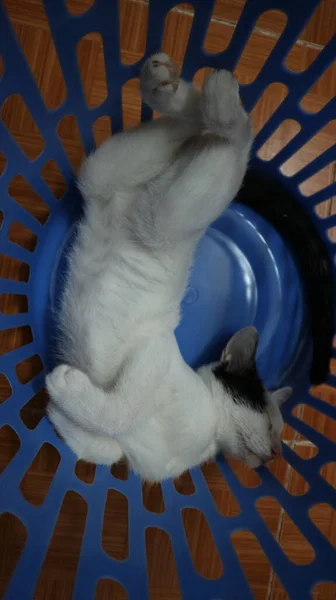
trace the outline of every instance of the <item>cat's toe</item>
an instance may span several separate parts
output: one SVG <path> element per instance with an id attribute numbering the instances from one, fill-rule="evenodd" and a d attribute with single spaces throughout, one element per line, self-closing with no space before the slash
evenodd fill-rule
<path id="1" fill-rule="evenodd" d="M 214 72 L 209 76 L 204 85 L 201 98 L 201 107 L 204 117 L 205 123 L 218 123 L 218 125 L 228 124 L 237 120 L 241 112 L 241 105 L 239 97 L 239 84 L 231 71 L 221 70 Z"/>
<path id="2" fill-rule="evenodd" d="M 179 74 L 177 66 L 166 53 L 158 53 L 148 58 L 144 65 L 141 72 L 141 85 L 143 94 L 146 96 L 153 94 L 164 93 L 174 93 L 178 87 L 179 81 Z"/>
<path id="3" fill-rule="evenodd" d="M 86 380 L 86 375 L 77 369 L 65 364 L 62 364 L 54 368 L 54 369 L 46 378 L 46 387 L 51 398 L 57 403 L 61 403 L 65 397 L 69 387 L 79 389 Z"/>
<path id="4" fill-rule="evenodd" d="M 239 98 L 239 86 L 238 82 L 232 72 L 225 70 L 221 70 L 217 71 L 214 71 L 207 79 L 204 85 L 203 92 L 203 96 L 207 98 L 209 101 L 217 99 L 222 101 L 229 97 Z"/>

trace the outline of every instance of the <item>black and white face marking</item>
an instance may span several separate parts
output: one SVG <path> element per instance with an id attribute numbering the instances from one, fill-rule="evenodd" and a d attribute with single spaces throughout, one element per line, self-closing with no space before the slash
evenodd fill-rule
<path id="1" fill-rule="evenodd" d="M 222 355 L 220 362 L 213 366 L 212 370 L 213 374 L 222 387 L 226 401 L 231 403 L 235 409 L 230 411 L 232 422 L 232 429 L 235 433 L 235 455 L 240 458 L 249 466 L 254 467 L 264 464 L 281 453 L 281 442 L 280 438 L 283 422 L 279 408 L 281 404 L 289 398 L 292 392 L 291 388 L 283 388 L 273 392 L 267 391 L 257 371 L 255 359 L 258 341 L 258 331 L 253 327 L 247 327 L 234 335 L 227 345 Z"/>
<path id="2" fill-rule="evenodd" d="M 216 377 L 237 404 L 244 404 L 259 412 L 266 410 L 267 406 L 266 395 L 266 391 L 263 383 L 259 376 L 256 366 L 255 358 L 258 342 L 258 334 L 257 329 L 251 326 L 243 329 L 236 333 L 231 339 L 227 345 L 217 366 L 214 367 L 213 372 Z"/>

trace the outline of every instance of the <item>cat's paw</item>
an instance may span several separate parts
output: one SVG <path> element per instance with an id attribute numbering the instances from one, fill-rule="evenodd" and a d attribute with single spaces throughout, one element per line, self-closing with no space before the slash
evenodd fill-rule
<path id="1" fill-rule="evenodd" d="M 176 65 L 166 53 L 157 53 L 150 57 L 144 64 L 142 68 L 140 81 L 142 94 L 144 99 L 149 105 L 153 105 L 158 99 L 159 97 L 162 101 L 164 96 L 170 96 L 176 92 L 180 81 L 178 69 Z"/>
<path id="2" fill-rule="evenodd" d="M 46 378 L 46 387 L 51 398 L 58 406 L 62 406 L 67 400 L 69 393 L 73 394 L 74 391 L 79 394 L 86 390 L 88 382 L 88 378 L 82 371 L 65 364 L 61 364 L 54 369 Z"/>
<path id="3" fill-rule="evenodd" d="M 214 71 L 207 79 L 204 85 L 201 98 L 201 105 L 202 111 L 206 119 L 213 122 L 224 123 L 228 123 L 237 117 L 237 112 L 240 112 L 241 108 L 239 93 L 239 84 L 231 71 L 224 70 Z"/>

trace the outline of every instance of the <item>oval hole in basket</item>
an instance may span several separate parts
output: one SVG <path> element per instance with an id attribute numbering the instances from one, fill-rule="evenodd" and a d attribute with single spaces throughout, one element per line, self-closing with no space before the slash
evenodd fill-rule
<path id="1" fill-rule="evenodd" d="M 169 535 L 163 529 L 148 527 L 145 534 L 146 540 L 147 566 L 149 586 L 149 600 L 155 600 L 162 597 L 174 600 L 178 600 L 182 599 L 179 583 L 176 571 L 174 556 Z M 164 595 L 161 594 L 164 589 Z"/>
<path id="2" fill-rule="evenodd" d="M 119 26 L 120 40 L 121 60 L 123 64 L 133 64 L 138 61 L 144 56 L 147 38 L 148 18 L 148 4 L 145 2 L 126 2 L 123 0 L 119 0 Z"/>
<path id="3" fill-rule="evenodd" d="M 11 396 L 12 392 L 12 388 L 8 379 L 3 373 L 0 373 L 0 404 L 5 401 Z"/>
<path id="4" fill-rule="evenodd" d="M 267 464 L 267 468 L 281 484 L 284 487 L 286 487 L 288 482 L 289 476 L 290 467 L 288 463 L 282 455 L 275 460 Z"/>
<path id="5" fill-rule="evenodd" d="M 281 165 L 281 171 L 287 176 L 291 176 L 297 173 L 311 162 L 318 156 L 333 146 L 336 138 L 336 120 L 331 121 L 321 129 L 307 142 L 284 163 Z"/>
<path id="6" fill-rule="evenodd" d="M 183 524 L 187 539 L 192 560 L 196 571 L 202 576 L 208 579 L 218 579 L 223 573 L 223 565 L 212 535 L 207 521 L 203 513 L 199 510 L 195 508 L 184 508 L 182 511 Z"/>
<path id="7" fill-rule="evenodd" d="M 76 174 L 83 160 L 85 153 L 76 118 L 74 115 L 65 115 L 59 122 L 57 128 L 58 134 L 61 140 L 64 149 L 67 155 L 73 171 Z"/>
<path id="8" fill-rule="evenodd" d="M 126 461 L 122 460 L 117 463 L 114 463 L 111 467 L 111 473 L 116 479 L 124 481 L 128 480 L 128 465 Z"/>
<path id="9" fill-rule="evenodd" d="M 226 461 L 243 486 L 248 487 L 257 487 L 261 482 L 260 476 L 258 475 L 256 471 L 248 467 L 241 461 L 237 459 L 226 457 Z"/>
<path id="10" fill-rule="evenodd" d="M 310 390 L 310 394 L 314 397 L 318 398 L 327 403 L 333 406 L 336 406 L 336 389 L 333 387 L 329 385 L 325 384 L 321 384 L 321 385 L 313 387 Z"/>
<path id="11" fill-rule="evenodd" d="M 189 471 L 185 471 L 184 473 L 177 478 L 173 480 L 173 483 L 175 488 L 177 492 L 183 495 L 190 495 L 194 494 L 195 490 L 195 488 L 191 475 Z"/>
<path id="12" fill-rule="evenodd" d="M 52 483 L 60 462 L 60 454 L 54 446 L 48 443 L 44 443 L 26 472 L 20 484 L 20 491 L 26 500 L 33 505 L 38 506 L 42 505 Z"/>
<path id="13" fill-rule="evenodd" d="M 5 470 L 8 465 L 16 455 L 20 447 L 20 440 L 16 432 L 8 425 L 4 425 L 0 430 L 0 474 Z"/>
<path id="14" fill-rule="evenodd" d="M 302 411 L 298 414 L 298 418 L 314 429 L 316 430 L 329 439 L 333 442 L 336 442 L 336 421 L 319 411 L 306 404 L 301 404 L 298 408 L 302 407 Z"/>
<path id="15" fill-rule="evenodd" d="M 313 14 L 304 29 L 300 34 L 300 39 L 306 42 L 312 42 L 312 44 L 295 44 L 286 59 L 286 65 L 292 70 L 301 72 L 310 66 L 319 54 L 323 46 L 325 46 L 335 33 L 336 10 L 335 3 L 329 0 L 321 0 Z"/>
<path id="16" fill-rule="evenodd" d="M 329 238 L 331 242 L 335 243 L 336 241 L 336 227 L 332 227 L 327 230 L 328 239 Z M 333 200 L 331 200 L 331 203 L 333 203 Z"/>
<path id="17" fill-rule="evenodd" d="M 261 96 L 253 108 L 250 114 L 252 121 L 254 133 L 257 134 L 268 121 L 273 114 L 286 98 L 288 94 L 288 87 L 280 82 L 273 82 L 265 88 Z M 266 141 L 264 145 L 268 144 L 275 134 L 271 134 L 273 135 Z"/>
<path id="18" fill-rule="evenodd" d="M 272 570 L 270 563 L 266 557 L 257 539 L 252 532 L 245 530 L 234 531 L 231 537 L 232 544 L 248 582 L 254 598 L 267 598 L 268 591 L 268 587 Z"/>
<path id="19" fill-rule="evenodd" d="M 77 47 L 77 57 L 80 74 L 87 105 L 91 108 L 97 107 L 105 101 L 107 97 L 107 90 L 105 64 L 103 45 L 103 40 L 101 34 L 96 32 L 91 32 L 79 40 Z"/>
<path id="20" fill-rule="evenodd" d="M 311 595 L 312 600 L 335 600 L 336 596 L 336 583 L 329 581 L 324 581 L 313 587 L 312 593 L 312 597 Z"/>
<path id="21" fill-rule="evenodd" d="M 0 150 L 0 177 L 4 172 L 6 168 L 7 162 L 5 155 Z"/>
<path id="22" fill-rule="evenodd" d="M 66 5 L 69 12 L 70 13 L 77 16 L 84 13 L 94 4 L 95 0 L 66 0 Z"/>
<path id="23" fill-rule="evenodd" d="M 303 195 L 309 197 L 327 187 L 333 182 L 332 176 L 333 170 L 333 163 L 329 163 L 329 164 L 307 179 L 298 186 Z"/>
<path id="24" fill-rule="evenodd" d="M 142 498 L 144 507 L 149 511 L 155 513 L 163 513 L 165 510 L 165 505 L 161 485 L 158 483 L 151 484 L 151 483 L 144 482 L 142 485 Z"/>
<path id="25" fill-rule="evenodd" d="M 313 85 L 302 99 L 300 105 L 305 111 L 315 113 L 319 112 L 335 95 L 336 77 L 336 63 L 335 60 L 332 64 Z"/>
<path id="26" fill-rule="evenodd" d="M 122 100 L 123 122 L 123 126 L 125 130 L 140 123 L 141 115 L 141 104 L 140 83 L 138 78 L 134 78 L 129 80 L 122 86 Z"/>
<path id="27" fill-rule="evenodd" d="M 314 205 L 314 210 L 317 215 L 321 218 L 326 218 L 331 215 L 332 203 L 332 198 L 330 198 L 326 200 Z"/>
<path id="28" fill-rule="evenodd" d="M 4 64 L 2 56 L 0 54 L 0 78 L 2 78 L 4 71 Z"/>
<path id="29" fill-rule="evenodd" d="M 23 422 L 28 429 L 35 429 L 41 420 L 45 416 L 46 404 L 47 406 L 48 397 L 47 393 L 45 389 L 42 389 L 34 395 L 22 408 L 20 412 L 20 416 Z"/>
<path id="30" fill-rule="evenodd" d="M 324 465 L 323 466 L 320 470 L 320 473 L 322 476 L 329 484 L 331 486 L 336 490 L 336 461 L 334 462 L 329 462 Z"/>
<path id="31" fill-rule="evenodd" d="M 206 34 L 203 46 L 205 52 L 215 54 L 224 51 L 228 46 L 231 40 L 235 27 L 236 22 L 240 19 L 239 18 L 246 0 L 241 0 L 239 3 L 223 2 L 223 0 L 216 0 L 214 6 L 212 15 Z"/>
<path id="32" fill-rule="evenodd" d="M 317 44 L 324 45 L 328 43 L 328 42 L 335 32 L 336 6 L 334 2 L 329 0 L 320 0 L 310 19 L 303 30 L 300 34 L 301 39 Z"/>
<path id="33" fill-rule="evenodd" d="M 235 70 L 235 74 L 240 83 L 247 84 L 255 80 L 255 79 L 263 67 L 276 44 L 278 39 L 286 27 L 287 21 L 287 16 L 282 11 L 272 10 L 264 13 L 259 17 L 243 51 Z M 265 21 L 273 22 L 277 22 L 278 26 L 277 32 L 275 36 L 266 36 L 257 30 L 262 29 L 262 26 Z"/>
<path id="34" fill-rule="evenodd" d="M 102 545 L 104 550 L 108 555 L 117 560 L 125 560 L 128 556 L 128 501 L 126 496 L 117 490 L 109 489 L 107 494 L 105 508 L 104 520 L 102 532 Z"/>
<path id="35" fill-rule="evenodd" d="M 76 462 L 75 469 L 75 473 L 78 478 L 85 483 L 90 484 L 92 484 L 94 480 L 96 469 L 96 465 L 91 463 L 86 462 L 82 460 L 80 460 Z"/>
<path id="36" fill-rule="evenodd" d="M 62 174 L 55 160 L 48 160 L 44 165 L 41 170 L 41 176 L 44 181 L 54 195 L 56 199 L 62 198 L 67 190 L 67 183 Z"/>
<path id="37" fill-rule="evenodd" d="M 0 116 L 9 131 L 24 154 L 31 160 L 35 160 L 42 152 L 44 148 L 44 141 L 40 131 L 32 117 L 22 97 L 18 94 L 14 94 L 6 98 L 1 107 Z"/>
<path id="38" fill-rule="evenodd" d="M 3 598 L 7 587 L 10 581 L 25 545 L 27 538 L 27 530 L 23 523 L 14 515 L 8 512 L 6 512 L 0 515 L 0 533 L 1 547 L 6 550 L 0 553 L 0 570 L 1 574 L 0 581 L 0 597 Z"/>
<path id="39" fill-rule="evenodd" d="M 309 460 L 315 456 L 316 456 L 318 452 L 318 448 L 313 444 L 309 443 L 307 446 L 305 442 L 302 445 L 300 441 L 299 441 L 294 444 L 294 445 L 293 449 L 300 457 L 301 458 L 305 460 Z"/>
<path id="40" fill-rule="evenodd" d="M 30 230 L 19 222 L 16 221 L 11 224 L 8 234 L 8 239 L 12 242 L 17 244 L 32 253 L 35 249 L 37 241 L 37 235 Z"/>
<path id="41" fill-rule="evenodd" d="M 287 488 L 289 493 L 295 496 L 300 496 L 305 494 L 309 491 L 310 487 L 309 483 L 305 480 L 303 476 L 299 473 L 292 467 L 291 467 L 289 479 Z M 312 453 L 315 447 L 313 445 L 312 450 L 310 447 L 310 450 Z M 299 450 L 298 454 L 301 455 Z"/>
<path id="42" fill-rule="evenodd" d="M 28 312 L 28 297 L 24 294 L 11 294 L 5 293 L 0 295 L 0 312 L 5 315 L 16 314 L 20 313 L 20 314 Z"/>
<path id="43" fill-rule="evenodd" d="M 60 598 L 72 598 L 85 525 L 87 513 L 87 504 L 83 497 L 76 492 L 71 490 L 66 493 L 53 533 L 51 541 L 43 564 L 35 591 L 34 598 L 48 598 L 52 597 L 51 590 L 55 590 L 55 597 Z M 65 568 L 65 558 L 66 560 L 66 571 Z"/>
<path id="44" fill-rule="evenodd" d="M 284 511 L 281 531 L 279 543 L 289 560 L 295 564 L 302 565 L 310 564 L 314 560 L 315 556 L 314 550 L 300 531 L 285 511 Z"/>
<path id="45" fill-rule="evenodd" d="M 8 329 L 0 332 L 0 355 L 2 355 L 13 350 L 28 344 L 32 342 L 33 338 L 31 329 L 28 325 L 20 327 Z"/>
<path id="46" fill-rule="evenodd" d="M 54 109 L 64 102 L 66 95 L 66 87 L 56 51 L 53 39 L 44 9 L 42 0 L 35 0 L 32 6 L 25 8 L 13 5 L 12 0 L 6 0 L 8 10 L 8 14 L 19 41 L 21 48 L 30 67 L 32 75 L 35 79 L 44 102 L 48 109 Z M 24 11 L 28 11 L 26 15 Z"/>
<path id="47" fill-rule="evenodd" d="M 205 478 L 206 482 L 217 508 L 218 512 L 224 516 L 230 517 L 237 516 L 241 511 L 238 502 L 229 487 L 219 468 L 215 462 L 209 462 L 201 466 L 201 470 Z"/>
<path id="48" fill-rule="evenodd" d="M 196 71 L 193 78 L 193 82 L 196 87 L 201 88 L 203 87 L 205 81 L 212 72 L 214 72 L 214 69 L 210 67 L 205 67 Z"/>
<path id="49" fill-rule="evenodd" d="M 97 118 L 93 124 L 93 133 L 96 147 L 98 147 L 107 139 L 111 136 L 111 119 L 107 115 Z"/>
<path id="50" fill-rule="evenodd" d="M 325 503 L 320 503 L 312 506 L 309 510 L 309 516 L 312 521 L 315 525 L 328 540 L 333 547 L 336 548 L 336 512 L 329 504 Z"/>
<path id="51" fill-rule="evenodd" d="M 22 261 L 18 260 L 6 255 L 0 254 L 0 277 L 11 280 L 16 281 L 26 282 L 29 280 L 30 272 L 30 268 L 28 264 Z"/>
<path id="52" fill-rule="evenodd" d="M 278 531 L 280 531 L 282 511 L 281 505 L 271 496 L 264 496 L 259 498 L 256 502 L 256 507 L 260 515 L 275 538 L 277 537 Z"/>
<path id="53" fill-rule="evenodd" d="M 167 14 L 165 21 L 162 46 L 162 51 L 166 53 L 181 67 L 187 47 L 194 16 L 194 10 L 191 4 L 184 3 L 175 5 Z"/>
<path id="54" fill-rule="evenodd" d="M 298 44 L 294 44 L 291 49 L 286 58 L 284 63 L 287 68 L 293 72 L 300 73 L 304 71 L 309 68 L 318 56 L 321 50 L 317 47 L 306 47 L 302 45 Z"/>
<path id="55" fill-rule="evenodd" d="M 98 581 L 96 588 L 95 596 L 95 600 L 128 600 L 128 595 L 124 587 L 119 583 L 110 578 L 103 578 Z"/>
<path id="56" fill-rule="evenodd" d="M 285 119 L 281 124 L 264 144 L 260 148 L 257 153 L 259 157 L 266 161 L 272 160 L 299 132 L 301 128 L 300 124 L 296 121 L 292 119 Z"/>
<path id="57" fill-rule="evenodd" d="M 42 224 L 46 222 L 50 213 L 48 206 L 45 203 L 29 184 L 21 175 L 18 175 L 12 179 L 9 185 L 8 189 L 10 196 L 14 198 L 22 208 Z"/>
<path id="58" fill-rule="evenodd" d="M 4 218 L 4 214 L 1 210 L 0 212 L 0 230 L 2 227 Z"/>
<path id="59" fill-rule="evenodd" d="M 23 385 L 27 383 L 44 369 L 43 364 L 39 355 L 36 354 L 22 361 L 16 365 L 16 373 L 19 380 Z"/>

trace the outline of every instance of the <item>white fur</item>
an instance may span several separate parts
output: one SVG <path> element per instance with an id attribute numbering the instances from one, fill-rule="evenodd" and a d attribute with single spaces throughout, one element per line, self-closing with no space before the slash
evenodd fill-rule
<path id="1" fill-rule="evenodd" d="M 173 333 L 180 319 L 179 306 L 184 293 L 195 246 L 208 226 L 219 216 L 237 193 L 246 169 L 252 138 L 249 120 L 239 101 L 238 86 L 231 73 L 220 71 L 210 76 L 201 94 L 192 85 L 178 79 L 176 68 L 167 56 L 161 53 L 148 60 L 143 69 L 141 83 L 145 101 L 162 112 L 166 117 L 112 137 L 85 161 L 79 177 L 79 186 L 85 201 L 85 211 L 71 255 L 59 322 L 63 364 L 55 368 L 46 381 L 51 400 L 48 411 L 51 421 L 79 458 L 99 463 L 110 464 L 125 456 L 134 470 L 146 479 L 157 480 L 178 475 L 186 469 L 212 458 L 220 449 L 249 461 L 249 455 L 270 458 L 272 444 L 279 443 L 282 422 L 280 412 L 270 396 L 270 405 L 273 415 L 261 414 L 235 403 L 215 379 L 209 366 L 196 373 L 183 362 Z M 269 433 L 270 417 L 277 427 L 276 441 Z M 238 440 L 243 438 L 251 440 L 249 449 Z"/>

